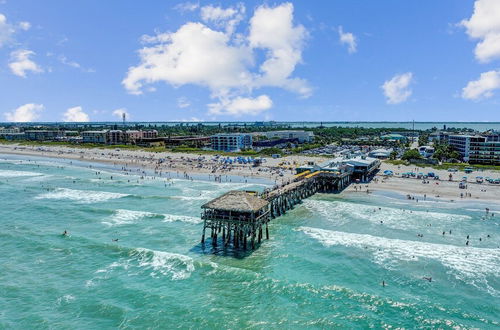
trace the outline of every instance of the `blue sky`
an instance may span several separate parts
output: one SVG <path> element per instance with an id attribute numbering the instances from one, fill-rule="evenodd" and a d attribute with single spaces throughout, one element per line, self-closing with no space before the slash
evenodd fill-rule
<path id="1" fill-rule="evenodd" d="M 0 121 L 114 121 L 125 111 L 131 121 L 169 121 L 190 120 L 243 121 L 272 120 L 295 121 L 500 121 L 500 0 L 340 1 L 250 1 L 188 2 L 127 0 L 83 1 L 49 0 L 0 0 Z"/>

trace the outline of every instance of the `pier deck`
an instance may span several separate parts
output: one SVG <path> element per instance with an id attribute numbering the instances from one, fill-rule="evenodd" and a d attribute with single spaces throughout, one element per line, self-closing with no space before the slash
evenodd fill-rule
<path id="1" fill-rule="evenodd" d="M 318 192 L 337 192 L 342 190 L 350 183 L 351 172 L 338 173 L 320 171 L 296 177 L 294 181 L 290 183 L 272 190 L 257 194 L 253 192 L 239 191 L 231 191 L 203 205 L 202 217 L 204 224 L 201 242 L 205 243 L 206 229 L 210 230 L 211 242 L 215 248 L 218 244 L 221 236 L 223 247 L 231 244 L 236 248 L 247 249 L 247 243 L 249 239 L 253 250 L 256 242 L 260 243 L 263 237 L 263 227 L 265 226 L 266 239 L 269 239 L 268 221 L 282 215 L 306 198 Z"/>

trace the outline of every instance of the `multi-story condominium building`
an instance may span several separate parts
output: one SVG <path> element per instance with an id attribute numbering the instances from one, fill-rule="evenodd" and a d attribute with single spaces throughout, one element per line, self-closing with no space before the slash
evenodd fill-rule
<path id="1" fill-rule="evenodd" d="M 248 149 L 252 147 L 252 135 L 248 134 L 218 134 L 210 137 L 211 149 L 219 151 L 226 151 L 230 152 L 233 151 L 238 151 L 244 149 Z"/>
<path id="2" fill-rule="evenodd" d="M 133 130 L 128 130 L 124 132 L 121 130 L 102 130 L 100 131 L 86 131 L 82 132 L 82 142 L 87 143 L 111 144 L 134 143 L 142 139 L 149 138 L 157 138 L 158 134 L 156 130 L 145 131 Z"/>
<path id="3" fill-rule="evenodd" d="M 449 135 L 448 137 L 448 141 L 449 145 L 453 147 L 456 151 L 458 151 L 460 155 L 464 161 L 469 161 L 469 156 L 471 140 L 477 141 L 478 140 L 486 141 L 486 138 L 481 136 L 463 135 Z"/>
<path id="4" fill-rule="evenodd" d="M 102 130 L 100 131 L 83 131 L 82 134 L 82 141 L 85 143 L 96 143 L 101 144 L 99 143 L 105 144 L 107 141 L 107 130 Z"/>
<path id="5" fill-rule="evenodd" d="M 450 134 L 447 132 L 439 131 L 435 131 L 437 132 L 432 132 L 429 136 L 429 140 L 433 142 L 447 142 Z"/>
<path id="6" fill-rule="evenodd" d="M 488 142 L 496 142 L 500 141 L 500 131 L 492 131 L 494 130 L 487 132 L 484 134 L 482 135 L 486 137 Z"/>
<path id="7" fill-rule="evenodd" d="M 9 128 L 5 128 L 1 127 L 0 130 L 0 136 L 3 136 L 9 134 L 16 134 L 21 133 L 21 130 L 19 128 L 15 127 Z"/>
<path id="8" fill-rule="evenodd" d="M 137 141 L 144 139 L 150 139 L 157 138 L 159 133 L 155 130 L 142 131 L 138 130 L 126 130 L 124 134 L 124 140 L 129 143 L 137 143 Z"/>
<path id="9" fill-rule="evenodd" d="M 158 132 L 155 130 L 149 130 L 147 131 L 141 131 L 142 133 L 142 138 L 147 139 L 157 138 L 158 136 Z"/>
<path id="10" fill-rule="evenodd" d="M 299 143 L 308 143 L 313 141 L 314 139 L 314 133 L 310 131 L 296 130 L 285 130 L 283 131 L 268 131 L 270 132 L 257 133 L 260 135 L 264 135 L 268 138 L 293 139 L 297 139 Z"/>
<path id="11" fill-rule="evenodd" d="M 38 130 L 28 130 L 24 132 L 25 134 L 25 139 L 33 141 L 51 141 L 65 136 L 65 132 L 63 131 L 58 131 Z"/>
<path id="12" fill-rule="evenodd" d="M 123 134 L 125 134 L 125 138 L 126 142 L 131 143 L 135 143 L 142 138 L 142 131 L 136 130 L 128 130 Z"/>
<path id="13" fill-rule="evenodd" d="M 490 134 L 485 136 L 479 135 L 450 135 L 448 138 L 448 142 L 453 148 L 459 152 L 464 161 L 481 164 L 500 164 L 500 140 L 498 134 Z"/>
<path id="14" fill-rule="evenodd" d="M 120 144 L 124 142 L 124 135 L 123 131 L 119 130 L 110 130 L 106 132 L 106 144 Z"/>
<path id="15" fill-rule="evenodd" d="M 487 164 L 500 165 L 500 141 L 490 141 L 476 142 L 472 141 L 471 144 L 469 154 L 469 163 L 474 164 Z"/>

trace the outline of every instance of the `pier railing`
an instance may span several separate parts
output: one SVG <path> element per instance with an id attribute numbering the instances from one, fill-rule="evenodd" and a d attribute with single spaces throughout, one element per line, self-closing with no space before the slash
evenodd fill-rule
<path id="1" fill-rule="evenodd" d="M 294 181 L 269 191 L 265 191 L 258 195 L 247 193 L 248 195 L 242 195 L 243 192 L 237 192 L 245 198 L 247 204 L 251 205 L 252 200 L 262 206 L 258 209 L 250 207 L 246 210 L 241 208 L 235 213 L 226 207 L 217 207 L 213 201 L 218 201 L 225 206 L 222 196 L 204 205 L 202 216 L 204 223 L 202 241 L 204 245 L 206 229 L 210 230 L 211 236 L 211 242 L 214 247 L 219 244 L 219 237 L 222 233 L 222 245 L 226 246 L 232 243 L 233 247 L 247 249 L 247 239 L 251 240 L 251 248 L 255 249 L 255 240 L 260 243 L 263 236 L 263 229 L 265 225 L 266 238 L 269 239 L 268 221 L 282 215 L 307 198 L 318 192 L 334 193 L 342 191 L 351 181 L 352 172 L 334 172 L 321 171 L 298 176 Z"/>

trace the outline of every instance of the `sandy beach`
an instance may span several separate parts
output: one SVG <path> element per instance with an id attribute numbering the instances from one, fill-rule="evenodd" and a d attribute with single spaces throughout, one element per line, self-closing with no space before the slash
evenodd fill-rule
<path id="1" fill-rule="evenodd" d="M 223 181 L 226 176 L 237 176 L 245 178 L 256 178 L 265 179 L 276 184 L 282 184 L 292 180 L 295 173 L 294 168 L 309 161 L 320 162 L 328 158 L 305 156 L 291 156 L 275 159 L 267 157 L 261 166 L 257 167 L 247 164 L 238 164 L 224 165 L 214 160 L 212 155 L 202 155 L 165 152 L 154 152 L 120 149 L 103 149 L 97 148 L 87 149 L 57 146 L 25 146 L 13 144 L 0 144 L 0 154 L 13 154 L 70 159 L 111 164 L 128 168 L 137 168 L 153 171 L 157 173 L 176 172 L 187 177 L 197 174 L 209 174 L 211 179 Z M 362 193 L 380 191 L 390 191 L 404 195 L 408 195 L 416 200 L 424 200 L 428 198 L 450 201 L 468 200 L 500 203 L 500 185 L 485 183 L 477 184 L 474 177 L 479 176 L 496 178 L 500 177 L 500 171 L 488 171 L 474 172 L 468 175 L 461 172 L 454 172 L 450 182 L 449 178 L 450 172 L 428 168 L 421 168 L 414 166 L 394 165 L 383 162 L 379 173 L 370 184 L 351 184 L 344 192 L 349 193 Z M 441 180 L 425 180 L 413 178 L 402 178 L 400 173 L 410 172 L 423 173 L 434 172 Z M 460 189 L 457 184 L 462 180 L 463 176 L 467 176 L 467 189 Z M 386 170 L 392 170 L 395 175 L 388 177 L 381 174 Z"/>

